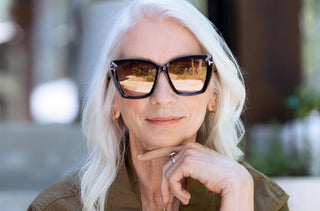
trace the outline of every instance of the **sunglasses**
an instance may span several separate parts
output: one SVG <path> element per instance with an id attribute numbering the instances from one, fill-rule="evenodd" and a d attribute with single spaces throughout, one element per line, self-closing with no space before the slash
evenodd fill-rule
<path id="1" fill-rule="evenodd" d="M 177 95 L 188 96 L 200 94 L 205 92 L 209 84 L 212 73 L 213 66 L 212 55 L 204 55 L 193 55 L 176 58 L 170 61 L 165 65 L 161 66 L 147 60 L 139 59 L 129 59 L 115 60 L 111 62 L 110 66 L 113 80 L 118 90 L 122 97 L 130 99 L 140 99 L 148 97 L 152 94 L 156 86 L 157 81 L 161 72 L 164 72 L 172 89 Z"/>

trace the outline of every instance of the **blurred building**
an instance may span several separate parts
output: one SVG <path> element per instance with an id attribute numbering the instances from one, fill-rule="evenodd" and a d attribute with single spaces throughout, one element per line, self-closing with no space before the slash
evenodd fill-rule
<path id="1" fill-rule="evenodd" d="M 28 1 L 24 1 L 20 2 L 20 5 L 15 5 L 13 1 L 5 0 L 0 3 L 1 10 L 0 29 L 0 121 L 9 120 L 19 121 L 23 120 L 24 121 L 29 119 L 29 110 L 28 106 L 30 81 L 30 63 L 28 55 L 30 48 L 30 44 L 29 40 L 31 37 L 32 18 L 31 13 L 32 9 L 32 5 L 28 4 Z"/>

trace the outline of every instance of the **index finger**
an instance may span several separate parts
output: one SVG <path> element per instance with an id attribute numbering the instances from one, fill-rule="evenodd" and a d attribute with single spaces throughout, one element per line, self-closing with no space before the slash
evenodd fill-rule
<path id="1" fill-rule="evenodd" d="M 136 157 L 140 160 L 150 160 L 159 158 L 164 157 L 168 157 L 171 152 L 179 152 L 183 147 L 183 145 L 179 145 L 177 146 L 173 146 L 162 148 L 157 149 L 149 151 Z"/>

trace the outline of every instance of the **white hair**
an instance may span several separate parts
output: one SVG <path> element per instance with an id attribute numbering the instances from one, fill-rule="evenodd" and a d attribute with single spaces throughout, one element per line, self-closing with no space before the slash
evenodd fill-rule
<path id="1" fill-rule="evenodd" d="M 84 107 L 82 121 L 83 131 L 89 143 L 90 154 L 86 163 L 80 171 L 81 183 L 81 196 L 84 210 L 103 210 L 108 191 L 117 174 L 124 155 L 124 148 L 127 130 L 126 126 L 121 121 L 118 126 L 113 119 L 113 102 L 117 89 L 107 76 L 110 61 L 118 57 L 122 37 L 143 18 L 157 19 L 162 18 L 171 18 L 191 31 L 201 44 L 207 53 L 212 55 L 217 72 L 213 75 L 211 83 L 211 92 L 216 95 L 216 114 L 213 120 L 208 113 L 198 133 L 197 141 L 204 144 L 222 154 L 236 160 L 242 156 L 242 152 L 237 146 L 244 133 L 244 128 L 240 118 L 245 100 L 245 88 L 239 67 L 234 57 L 224 41 L 217 31 L 212 23 L 191 4 L 185 0 L 133 0 L 119 15 L 109 35 L 91 84 Z"/>

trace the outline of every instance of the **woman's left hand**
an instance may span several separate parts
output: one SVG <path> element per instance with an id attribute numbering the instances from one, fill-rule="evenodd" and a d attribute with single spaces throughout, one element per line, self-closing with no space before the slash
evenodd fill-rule
<path id="1" fill-rule="evenodd" d="M 197 180 L 206 186 L 211 191 L 221 194 L 222 199 L 220 210 L 253 210 L 253 181 L 251 176 L 245 168 L 237 162 L 227 157 L 220 154 L 215 151 L 197 143 L 189 143 L 182 145 L 158 149 L 150 151 L 138 157 L 139 160 L 150 160 L 168 156 L 172 152 L 176 152 L 174 157 L 175 163 L 170 160 L 164 164 L 162 171 L 161 193 L 165 205 L 173 195 L 180 200 L 183 204 L 188 204 L 191 197 L 190 193 L 182 187 L 186 177 L 190 177 Z"/>

